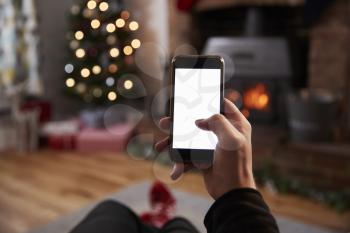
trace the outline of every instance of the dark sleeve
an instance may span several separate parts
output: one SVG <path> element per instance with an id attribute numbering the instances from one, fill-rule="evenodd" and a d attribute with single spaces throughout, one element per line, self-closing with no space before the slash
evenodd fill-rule
<path id="1" fill-rule="evenodd" d="M 223 195 L 223 196 L 216 200 L 207 213 L 204 220 L 205 225 L 208 233 L 278 233 L 279 231 L 276 222 L 262 196 L 257 190 L 246 188 L 242 189 L 235 189 Z"/>

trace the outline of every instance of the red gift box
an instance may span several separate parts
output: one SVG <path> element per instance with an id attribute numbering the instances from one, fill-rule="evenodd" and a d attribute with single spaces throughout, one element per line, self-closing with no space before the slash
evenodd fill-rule
<path id="1" fill-rule="evenodd" d="M 48 135 L 47 141 L 49 148 L 55 150 L 71 150 L 75 148 L 75 135 L 50 135 L 49 137 Z"/>
<path id="2" fill-rule="evenodd" d="M 41 131 L 41 137 L 45 139 L 49 148 L 55 150 L 70 150 L 75 149 L 75 142 L 76 136 L 79 131 L 79 125 L 80 127 L 79 121 L 74 119 L 70 119 L 70 120 L 51 122 L 46 123 L 42 126 Z"/>

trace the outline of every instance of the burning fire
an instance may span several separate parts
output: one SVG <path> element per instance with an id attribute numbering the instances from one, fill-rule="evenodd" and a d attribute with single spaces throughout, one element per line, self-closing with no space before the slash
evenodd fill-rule
<path id="1" fill-rule="evenodd" d="M 243 101 L 244 105 L 247 109 L 262 110 L 266 110 L 269 105 L 269 101 L 270 101 L 268 93 L 264 84 L 258 84 L 246 90 L 243 97 Z"/>

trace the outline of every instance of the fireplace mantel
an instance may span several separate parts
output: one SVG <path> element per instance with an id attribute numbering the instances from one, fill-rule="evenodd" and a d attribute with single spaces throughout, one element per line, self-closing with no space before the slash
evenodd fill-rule
<path id="1" fill-rule="evenodd" d="M 203 11 L 221 8 L 223 8 L 235 6 L 272 6 L 270 5 L 277 6 L 275 5 L 284 6 L 299 6 L 304 4 L 306 0 L 200 0 L 196 6 L 196 10 L 199 11 Z"/>

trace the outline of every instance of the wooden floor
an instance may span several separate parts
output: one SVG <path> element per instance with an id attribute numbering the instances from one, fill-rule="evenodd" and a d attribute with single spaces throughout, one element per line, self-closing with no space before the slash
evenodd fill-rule
<path id="1" fill-rule="evenodd" d="M 23 233 L 35 227 L 48 222 L 82 207 L 91 202 L 134 183 L 144 180 L 153 180 L 157 178 L 167 182 L 170 186 L 207 196 L 200 175 L 196 173 L 189 173 L 173 184 L 169 179 L 170 168 L 149 162 L 134 160 L 125 155 L 104 153 L 94 154 L 79 154 L 71 152 L 58 152 L 45 151 L 32 155 L 17 155 L 10 153 L 0 155 L 0 233 Z M 292 217 L 306 222 L 346 231 L 350 230 L 350 213 L 340 215 L 319 204 L 293 196 L 276 196 L 266 191 L 261 190 L 274 213 Z"/>

